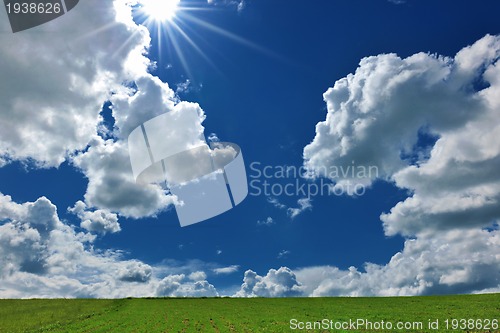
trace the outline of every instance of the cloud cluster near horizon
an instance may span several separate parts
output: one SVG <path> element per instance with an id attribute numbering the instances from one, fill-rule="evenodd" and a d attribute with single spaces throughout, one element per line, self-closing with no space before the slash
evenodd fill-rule
<path id="1" fill-rule="evenodd" d="M 339 80 L 324 95 L 328 111 L 326 120 L 317 124 L 314 140 L 304 148 L 305 167 L 318 177 L 327 177 L 323 170 L 355 164 L 377 166 L 381 180 L 392 182 L 399 188 L 408 190 L 409 197 L 395 205 L 389 212 L 380 214 L 386 235 L 390 236 L 398 234 L 407 237 L 403 250 L 395 254 L 386 266 L 366 263 L 361 271 L 355 267 L 344 270 L 329 266 L 299 268 L 294 270 L 281 269 L 289 278 L 276 281 L 274 269 L 262 277 L 251 271 L 245 272 L 245 281 L 237 295 L 254 296 L 266 296 L 276 290 L 282 290 L 281 296 L 288 296 L 290 290 L 301 290 L 301 295 L 320 296 L 342 295 L 355 296 L 425 295 L 430 294 L 500 292 L 500 234 L 498 223 L 500 216 L 500 103 L 500 36 L 487 35 L 472 45 L 464 48 L 453 58 L 421 53 L 402 59 L 394 54 L 383 54 L 362 59 L 355 73 Z M 349 181 L 371 185 L 377 178 L 360 179 L 330 179 L 338 183 Z M 436 138 L 429 148 L 419 144 L 419 138 L 422 134 Z"/>
<path id="2" fill-rule="evenodd" d="M 112 298 L 132 296 L 140 297 L 151 296 L 218 296 L 215 287 L 206 281 L 207 275 L 193 267 L 187 270 L 179 269 L 174 273 L 172 265 L 158 265 L 154 267 L 134 259 L 125 259 L 120 251 L 99 251 L 93 247 L 96 236 L 86 232 L 79 232 L 59 219 L 56 208 L 47 198 L 43 197 L 34 202 L 19 204 L 13 202 L 11 198 L 0 194 L 0 220 L 5 222 L 0 225 L 0 298 L 60 298 L 85 297 Z M 234 268 L 215 267 L 222 273 Z"/>
<path id="3" fill-rule="evenodd" d="M 329 177 L 322 171 L 340 167 L 348 167 L 354 160 L 357 165 L 376 166 L 380 172 L 375 176 L 409 192 L 409 197 L 395 205 L 389 212 L 380 215 L 387 236 L 399 234 L 407 237 L 403 250 L 395 254 L 386 265 L 367 263 L 360 269 L 354 267 L 344 270 L 331 266 L 304 267 L 291 270 L 285 266 L 261 276 L 250 270 L 245 273 L 244 282 L 236 295 L 248 297 L 327 296 L 381 296 L 500 292 L 500 234 L 498 223 L 500 216 L 500 105 L 500 36 L 487 35 L 472 45 L 464 48 L 453 58 L 421 53 L 402 59 L 394 54 L 383 54 L 362 59 L 355 73 L 339 80 L 324 95 L 328 112 L 325 120 L 317 124 L 314 140 L 304 148 L 305 167 L 316 177 Z M 331 178 L 338 184 L 349 181 L 369 186 L 379 178 L 347 179 Z M 436 138 L 429 148 L 418 143 L 421 136 Z"/>

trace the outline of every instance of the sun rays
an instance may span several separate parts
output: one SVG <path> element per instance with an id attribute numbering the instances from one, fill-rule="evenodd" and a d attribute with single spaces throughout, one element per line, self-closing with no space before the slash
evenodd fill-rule
<path id="1" fill-rule="evenodd" d="M 193 51 L 197 54 L 220 74 L 220 71 L 209 57 L 202 47 L 214 47 L 205 43 L 197 42 L 197 30 L 207 30 L 218 35 L 272 58 L 283 60 L 281 57 L 266 49 L 244 38 L 204 20 L 198 17 L 195 12 L 217 10 L 206 2 L 195 2 L 176 0 L 139 0 L 137 5 L 134 8 L 134 20 L 138 23 L 147 27 L 150 32 L 152 40 L 156 43 L 159 57 L 158 61 L 161 62 L 164 57 L 164 51 L 172 52 L 177 57 L 187 76 L 192 77 L 192 71 L 188 59 L 188 54 Z M 183 48 L 182 41 L 188 44 L 189 48 Z"/>

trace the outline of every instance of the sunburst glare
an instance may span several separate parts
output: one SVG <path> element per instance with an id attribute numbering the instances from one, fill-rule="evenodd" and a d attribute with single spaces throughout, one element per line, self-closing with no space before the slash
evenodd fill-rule
<path id="1" fill-rule="evenodd" d="M 151 20 L 161 23 L 165 22 L 170 21 L 174 18 L 176 13 L 178 9 L 180 0 L 140 0 L 140 4 L 141 10 L 146 17 Z"/>
<path id="2" fill-rule="evenodd" d="M 189 67 L 188 56 L 190 49 L 187 49 L 183 46 L 188 45 L 220 74 L 220 72 L 213 62 L 207 57 L 206 53 L 198 43 L 202 43 L 206 47 L 212 47 L 206 44 L 202 39 L 196 37 L 198 34 L 195 27 L 212 32 L 261 53 L 271 57 L 283 60 L 281 57 L 266 49 L 240 36 L 197 17 L 196 12 L 215 10 L 210 1 L 206 2 L 171 0 L 137 0 L 137 4 L 135 7 L 135 21 L 147 27 L 150 32 L 152 39 L 156 41 L 156 49 L 158 50 L 159 62 L 161 62 L 163 57 L 163 52 L 173 51 L 188 77 L 192 77 L 192 72 Z"/>

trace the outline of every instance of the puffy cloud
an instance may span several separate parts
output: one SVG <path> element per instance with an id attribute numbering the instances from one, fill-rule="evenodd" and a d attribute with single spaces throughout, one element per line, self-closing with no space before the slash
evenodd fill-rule
<path id="1" fill-rule="evenodd" d="M 154 117 L 174 109 L 174 103 L 175 93 L 170 88 L 168 84 L 163 82 L 158 78 L 147 73 L 143 73 L 140 77 L 135 78 L 134 83 L 134 87 L 123 87 L 115 92 L 111 99 L 113 106 L 113 115 L 117 129 L 115 134 L 119 137 L 126 140 L 131 131 L 146 121 Z"/>
<path id="2" fill-rule="evenodd" d="M 150 280 L 152 275 L 152 268 L 148 265 L 138 261 L 133 260 L 129 262 L 124 266 L 119 269 L 118 276 L 119 280 L 129 282 L 146 282 Z"/>
<path id="3" fill-rule="evenodd" d="M 352 182 L 368 186 L 378 178 L 394 182 L 397 187 L 409 190 L 409 197 L 380 216 L 387 235 L 401 234 L 407 237 L 403 251 L 395 254 L 387 265 L 365 264 L 363 272 L 354 267 L 344 270 L 331 266 L 311 267 L 294 270 L 304 296 L 344 295 L 355 296 L 374 295 L 413 295 L 451 293 L 499 292 L 500 288 L 500 237 L 497 223 L 500 216 L 500 179 L 498 169 L 500 158 L 500 126 L 498 122 L 500 115 L 500 64 L 500 36 L 487 36 L 463 49 L 453 58 L 421 53 L 402 59 L 391 53 L 363 59 L 355 73 L 337 81 L 324 95 L 328 110 L 326 120 L 317 124 L 315 138 L 304 150 L 304 165 L 313 176 L 330 178 L 337 186 Z M 252 295 L 253 289 L 263 278 L 250 271 L 238 295 Z M 375 167 L 376 173 L 350 173 L 352 166 Z M 338 170 L 348 170 L 345 174 L 339 176 Z M 422 141 L 430 141 L 429 148 Z"/>
<path id="4" fill-rule="evenodd" d="M 30 276 L 57 276 L 63 273 L 72 274 L 76 271 L 78 262 L 82 259 L 82 255 L 85 251 L 84 244 L 93 241 L 93 236 L 75 232 L 72 228 L 62 223 L 58 218 L 56 208 L 46 197 L 41 197 L 37 201 L 20 204 L 13 202 L 9 196 L 0 195 L 1 200 L 7 209 L 2 210 L 0 218 L 3 222 L 0 226 L 0 277 L 3 286 L 7 287 L 12 284 L 11 288 L 4 290 L 4 292 L 13 293 L 19 288 L 25 287 L 21 283 L 16 287 L 16 280 L 21 277 L 26 278 Z M 32 290 L 36 294 L 40 290 Z"/>
<path id="5" fill-rule="evenodd" d="M 101 251 L 94 249 L 95 236 L 87 233 L 77 232 L 70 226 L 63 223 L 58 217 L 56 208 L 45 196 L 33 202 L 20 204 L 13 202 L 10 197 L 0 194 L 0 286 L 0 298 L 22 298 L 99 297 L 112 298 L 132 296 L 139 297 L 162 295 L 189 296 L 213 296 L 218 294 L 215 288 L 206 281 L 206 272 L 196 271 L 187 277 L 165 273 L 173 269 L 163 264 L 152 266 L 136 260 L 126 260 L 120 252 L 111 250 Z M 80 202 L 76 209 L 83 208 Z M 172 289 L 166 294 L 167 287 Z"/>
<path id="6" fill-rule="evenodd" d="M 43 25 L 19 34 L 4 34 L 0 37 L 4 62 L 0 66 L 4 80 L 0 80 L 0 124 L 4 129 L 0 134 L 0 167 L 14 160 L 34 162 L 38 166 L 57 166 L 66 159 L 82 171 L 89 181 L 84 198 L 89 210 L 95 210 L 93 218 L 83 222 L 82 226 L 94 231 L 103 231 L 101 224 L 109 222 L 107 232 L 118 230 L 111 214 L 96 223 L 97 214 L 103 212 L 137 218 L 154 215 L 165 209 L 176 200 L 156 186 L 137 186 L 132 178 L 126 140 L 131 130 L 146 121 L 160 114 L 170 111 L 182 114 L 188 109 L 197 111 L 198 119 L 187 119 L 178 125 L 180 135 L 170 138 L 173 145 L 186 144 L 185 138 L 195 131 L 198 139 L 203 132 L 204 113 L 197 104 L 177 101 L 175 93 L 168 85 L 147 71 L 151 63 L 145 54 L 151 39 L 146 28 L 135 23 L 132 18 L 133 1 L 121 0 L 106 2 L 92 0 L 80 4 L 69 14 Z M 98 135 L 102 130 L 101 106 L 108 100 L 112 102 L 112 115 L 114 119 L 113 140 L 103 140 Z M 8 19 L 1 21 L 7 31 Z M 38 54 L 35 62 L 33 54 Z"/>
<path id="7" fill-rule="evenodd" d="M 89 206 L 116 212 L 123 216 L 137 218 L 154 215 L 162 211 L 175 202 L 175 198 L 156 185 L 137 185 L 133 177 L 127 146 L 123 141 L 104 140 L 97 136 L 91 143 L 87 151 L 77 155 L 73 158 L 73 164 L 80 169 L 88 177 L 88 184 L 84 202 Z"/>
<path id="8" fill-rule="evenodd" d="M 287 208 L 287 213 L 292 219 L 296 217 L 302 213 L 307 210 L 310 210 L 312 207 L 311 200 L 308 198 L 302 198 L 297 201 L 297 203 L 299 207 L 295 208 Z"/>
<path id="9" fill-rule="evenodd" d="M 32 203 L 28 203 L 21 205 L 14 203 L 9 196 L 4 196 L 0 194 L 2 204 L 2 208 L 0 212 L 0 221 L 11 221 L 0 226 L 0 275 L 7 274 L 12 271 L 21 271 L 31 273 L 43 273 L 47 271 L 49 258 L 47 239 L 51 236 L 52 231 L 61 230 L 63 226 L 57 217 L 56 208 L 51 204 L 49 200 L 43 197 Z M 65 251 L 71 251 L 69 248 Z"/>
<path id="10" fill-rule="evenodd" d="M 238 272 L 240 267 L 239 265 L 231 265 L 231 266 L 216 268 L 215 268 L 212 270 L 215 274 L 219 275 L 228 274 L 232 274 Z"/>
<path id="11" fill-rule="evenodd" d="M 272 217 L 267 217 L 266 219 L 261 221 L 262 220 L 258 220 L 257 223 L 257 225 L 262 225 L 269 226 L 275 224 L 275 223 Z"/>
<path id="12" fill-rule="evenodd" d="M 244 275 L 243 283 L 239 291 L 234 295 L 237 297 L 289 297 L 301 295 L 302 287 L 298 282 L 294 273 L 288 267 L 282 267 L 277 270 L 272 269 L 264 276 L 260 276 L 252 270 L 247 270 Z"/>
<path id="13" fill-rule="evenodd" d="M 68 211 L 73 213 L 77 215 L 82 221 L 80 226 L 88 231 L 102 234 L 119 232 L 121 230 L 120 226 L 118 222 L 118 216 L 105 210 L 88 211 L 86 204 L 79 200 L 74 207 L 68 209 Z"/>
<path id="14" fill-rule="evenodd" d="M 263 277 L 250 270 L 246 271 L 242 286 L 235 296 L 242 297 L 323 296 L 397 296 L 472 293 L 500 292 L 500 231 L 496 230 L 449 231 L 437 235 L 408 240 L 405 243 L 404 250 L 394 255 L 388 264 L 382 265 L 367 263 L 362 271 L 354 267 L 344 270 L 331 266 L 306 267 L 293 270 L 283 267 L 277 270 L 272 269 Z"/>
<path id="15" fill-rule="evenodd" d="M 189 279 L 193 281 L 205 280 L 207 277 L 206 273 L 202 271 L 197 271 L 190 273 L 188 276 Z"/>
<path id="16" fill-rule="evenodd" d="M 404 250 L 394 255 L 387 265 L 366 264 L 364 268 L 365 272 L 361 272 L 353 267 L 346 271 L 333 267 L 312 267 L 296 270 L 297 280 L 301 282 L 304 286 L 306 294 L 314 296 L 334 296 L 338 295 L 357 296 L 375 295 L 380 296 L 411 295 L 445 294 L 491 292 L 500 292 L 500 234 L 498 230 L 489 231 L 485 230 L 470 230 L 465 232 L 456 230 L 441 233 L 432 237 L 423 237 L 406 241 Z"/>
<path id="17" fill-rule="evenodd" d="M 500 115 L 500 66 L 498 62 L 500 55 L 500 36 L 487 35 L 472 45 L 463 49 L 453 58 L 421 53 L 402 59 L 391 53 L 362 59 L 355 73 L 337 81 L 324 95 L 328 110 L 326 120 L 317 124 L 315 139 L 304 148 L 305 167 L 318 176 L 330 176 L 330 171 L 351 166 L 375 166 L 378 172 L 362 175 L 348 173 L 343 177 L 329 177 L 338 185 L 349 181 L 368 185 L 378 177 L 393 181 L 397 187 L 410 190 L 411 196 L 393 207 L 390 212 L 381 216 L 387 235 L 401 234 L 410 236 L 426 230 L 449 230 L 455 228 L 473 228 L 489 226 L 500 217 L 500 178 L 497 170 L 500 162 L 500 145 L 497 139 L 500 134 L 500 125 L 497 120 Z M 421 154 L 422 145 L 419 141 L 424 135 L 438 138 L 427 153 Z"/>
<path id="18" fill-rule="evenodd" d="M 212 297 L 219 296 L 214 286 L 209 283 L 205 280 L 199 280 L 193 281 L 191 277 L 187 278 L 183 273 L 178 275 L 172 275 L 165 278 L 160 282 L 156 291 L 156 296 L 183 297 L 202 297 L 200 296 Z"/>
<path id="19" fill-rule="evenodd" d="M 0 36 L 3 60 L 0 66 L 1 77 L 0 82 L 0 148 L 1 164 L 11 160 L 32 161 L 41 166 L 57 166 L 67 158 L 69 152 L 84 148 L 95 132 L 97 126 L 101 120 L 99 114 L 102 105 L 116 85 L 127 79 L 133 78 L 133 73 L 146 70 L 148 60 L 142 55 L 145 46 L 149 45 L 149 35 L 145 28 L 133 24 L 131 16 L 121 15 L 121 20 L 117 20 L 117 13 L 128 7 L 125 0 L 103 2 L 98 0 L 83 1 L 70 13 L 48 23 L 18 34 L 4 33 Z M 5 32 L 10 30 L 6 13 L 1 11 L 0 29 Z"/>
<path id="20" fill-rule="evenodd" d="M 175 92 L 165 83 L 158 78 L 147 73 L 147 66 L 141 70 L 137 69 L 129 78 L 134 84 L 116 87 L 113 91 L 113 95 L 109 98 L 112 103 L 112 114 L 115 121 L 114 140 L 104 140 L 94 135 L 89 142 L 87 149 L 74 155 L 72 161 L 85 175 L 89 181 L 87 190 L 85 194 L 85 203 L 90 207 L 111 211 L 127 217 L 139 218 L 147 216 L 153 216 L 166 209 L 175 202 L 176 198 L 157 186 L 138 186 L 133 178 L 126 140 L 131 131 L 146 121 L 166 112 L 173 112 L 178 120 L 175 131 L 165 134 L 164 140 L 174 146 L 186 149 L 192 148 L 195 142 L 202 143 L 204 128 L 201 124 L 205 118 L 204 112 L 197 103 L 180 102 L 176 104 Z M 134 35 L 134 30 L 140 29 L 130 18 L 130 7 L 123 5 L 122 11 L 126 22 L 132 26 L 130 34 Z M 138 63 L 148 63 L 147 58 L 136 52 L 134 54 Z M 149 44 L 149 38 L 138 42 L 137 47 L 143 50 Z M 198 115 L 197 117 L 188 117 L 188 113 Z"/>
<path id="21" fill-rule="evenodd" d="M 154 215 L 166 209 L 176 202 L 176 198 L 157 185 L 140 185 L 136 183 L 133 177 L 126 139 L 130 131 L 151 118 L 166 111 L 171 107 L 170 111 L 177 118 L 176 131 L 165 133 L 163 139 L 181 150 L 187 150 L 204 142 L 201 138 L 203 137 L 204 128 L 201 124 L 205 118 L 203 110 L 195 103 L 181 102 L 175 105 L 168 103 L 168 87 L 152 78 L 147 80 L 145 88 L 142 79 L 138 81 L 137 90 L 133 95 L 115 95 L 112 99 L 113 103 L 113 111 L 116 121 L 116 135 L 125 138 L 117 140 L 105 140 L 97 136 L 89 143 L 89 147 L 86 151 L 76 154 L 73 158 L 73 164 L 79 168 L 85 174 L 89 181 L 85 197 L 86 204 L 91 207 L 95 207 L 116 212 L 124 216 L 137 218 Z M 194 167 L 191 163 L 187 169 L 184 165 L 179 167 L 179 173 L 188 172 Z M 151 84 L 151 80 L 157 83 Z"/>

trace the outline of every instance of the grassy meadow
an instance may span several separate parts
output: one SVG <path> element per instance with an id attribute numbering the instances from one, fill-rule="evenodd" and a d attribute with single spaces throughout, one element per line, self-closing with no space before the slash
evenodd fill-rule
<path id="1" fill-rule="evenodd" d="M 495 326 L 478 329 L 478 323 L 487 324 L 487 320 L 500 319 L 500 294 L 481 295 L 377 298 L 324 298 L 240 299 L 222 298 L 180 299 L 176 298 L 97 300 L 87 299 L 61 300 L 0 300 L 0 333 L 35 332 L 142 332 L 146 333 L 165 332 L 373 332 L 500 332 Z M 345 323 L 359 319 L 366 320 L 373 324 L 382 322 L 403 323 L 422 322 L 422 328 L 393 329 L 360 327 L 343 329 L 319 327 L 308 329 L 306 325 L 310 325 L 327 318 L 329 323 Z M 460 323 L 451 319 L 476 319 L 474 323 L 461 323 L 471 327 L 460 329 Z M 428 329 L 429 319 L 433 322 L 439 320 L 437 329 Z M 291 325 L 291 319 L 297 320 Z M 448 330 L 445 323 L 448 318 Z M 453 329 L 453 323 L 459 326 Z"/>

